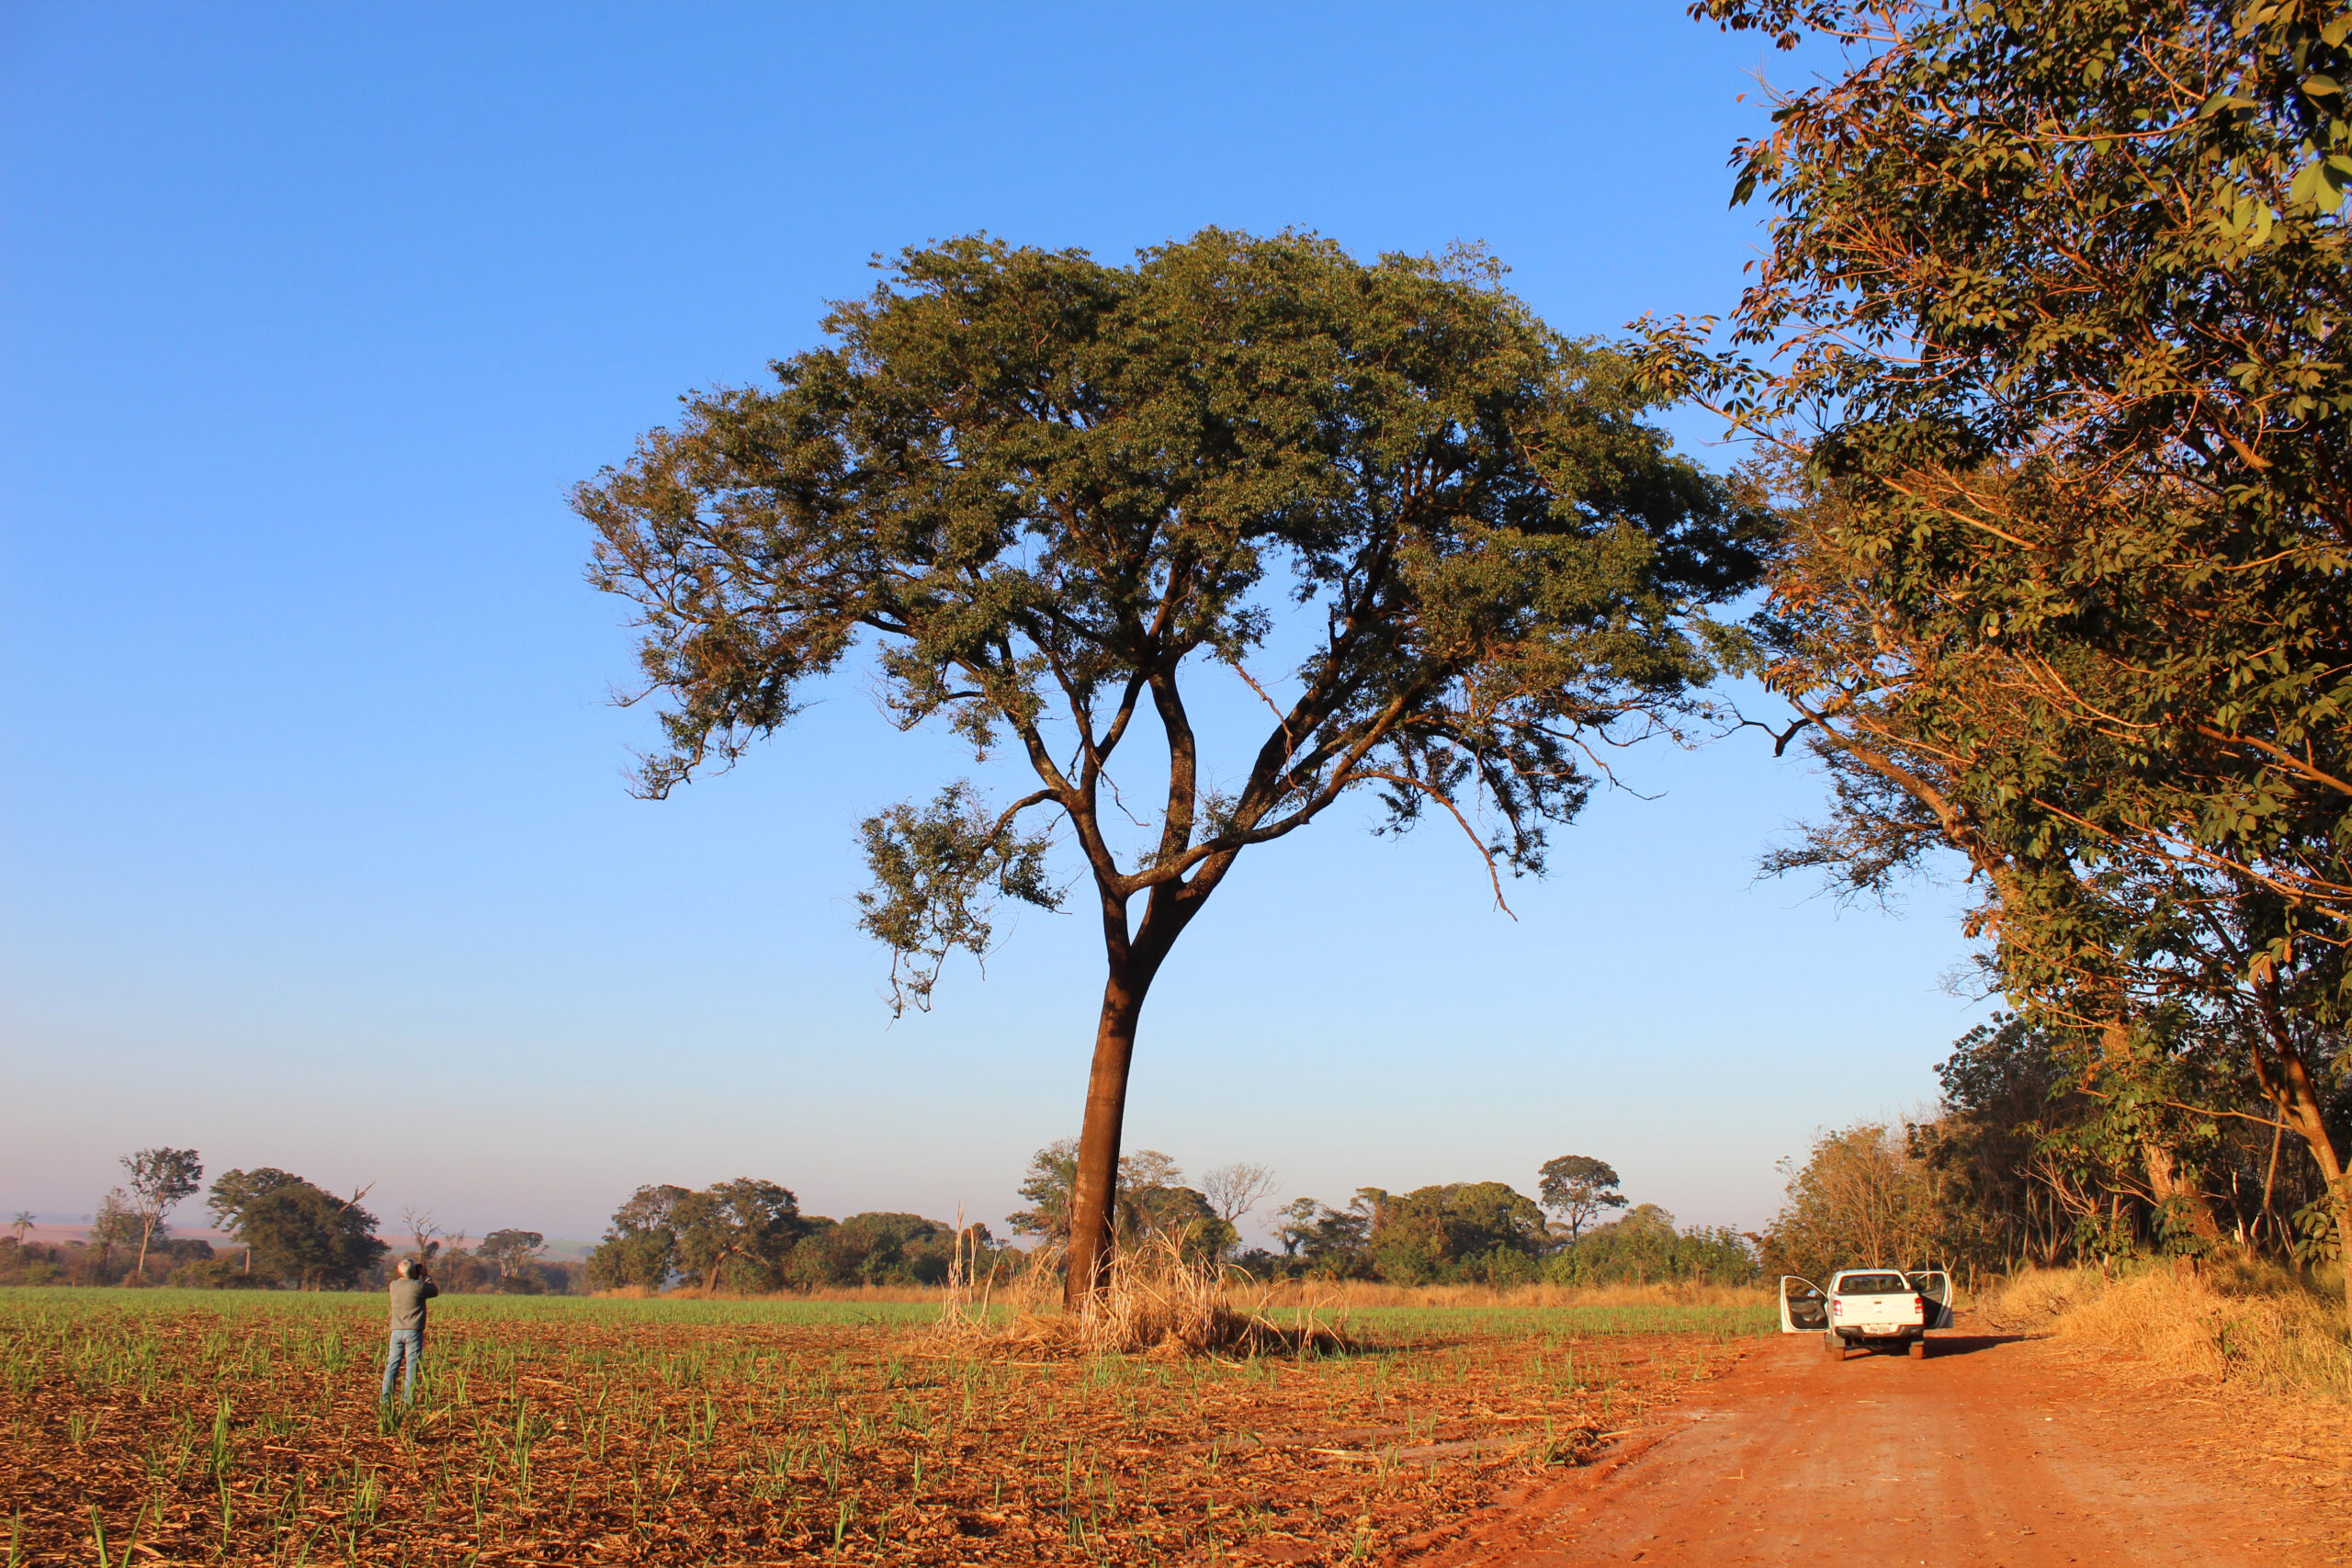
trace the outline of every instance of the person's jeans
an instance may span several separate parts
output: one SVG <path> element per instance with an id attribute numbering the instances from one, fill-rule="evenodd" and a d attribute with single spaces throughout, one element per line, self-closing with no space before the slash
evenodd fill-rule
<path id="1" fill-rule="evenodd" d="M 384 1403 L 390 1400 L 396 1371 L 401 1373 L 401 1394 L 404 1402 L 413 1402 L 413 1386 L 414 1375 L 421 1361 L 424 1348 L 424 1333 L 420 1328 L 390 1331 L 380 1398 Z"/>

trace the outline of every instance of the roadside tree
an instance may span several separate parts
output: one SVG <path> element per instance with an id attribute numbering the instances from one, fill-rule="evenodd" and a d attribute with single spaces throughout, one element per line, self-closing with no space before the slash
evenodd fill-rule
<path id="1" fill-rule="evenodd" d="M 2352 598 L 2343 592 L 2352 523 L 2352 363 L 2342 355 L 2352 256 L 2344 197 L 2352 181 L 2352 17 L 2336 0 L 1996 6 L 1952 0 L 1704 0 L 1693 12 L 1792 44 L 1809 29 L 1840 41 L 1846 65 L 1804 92 L 1775 96 L 1772 132 L 1736 151 L 1738 198 L 1761 190 L 1779 211 L 1724 356 L 1699 354 L 1704 323 L 1669 323 L 1655 334 L 1654 386 L 1697 391 L 1804 466 L 1826 525 L 1776 583 L 1776 608 L 1796 634 L 1772 678 L 1827 746 L 1901 791 L 1989 884 L 1979 928 L 1996 938 L 1999 982 L 2035 1026 L 2080 1035 L 2120 1104 L 2177 1100 L 2167 1079 L 2233 1077 L 2211 1056 L 2226 1050 L 2305 1148 L 2329 1194 L 2312 1239 L 2340 1254 L 2352 1238 L 2352 1174 L 2327 1121 L 2324 1051 L 2352 1021 Z M 2160 1134 L 2141 1139 L 2145 1183 L 2188 1234 L 2210 1245 L 2219 1227 Z M 1856 845 L 1896 840 L 1863 818 Z M 1769 344 L 1765 367 L 1736 357 Z"/>
<path id="2" fill-rule="evenodd" d="M 1928 1168 L 1911 1152 L 1902 1133 L 1883 1123 L 1867 1122 L 1819 1135 L 1804 1166 L 1785 1159 L 1780 1167 L 1788 1179 L 1784 1202 L 1762 1239 L 1763 1266 L 1767 1272 L 1796 1274 L 1819 1281 L 1826 1271 L 1848 1267 L 1908 1269 L 1922 1267 L 1936 1249 L 1940 1218 Z"/>
<path id="3" fill-rule="evenodd" d="M 1330 243 L 1298 233 L 1263 239 L 1210 230 L 1121 266 L 972 237 L 903 253 L 887 282 L 824 319 L 836 343 L 775 363 L 777 385 L 692 396 L 677 428 L 650 432 L 631 460 L 574 493 L 598 536 L 590 581 L 637 605 L 647 694 L 662 697 L 666 750 L 646 761 L 638 787 L 655 797 L 775 731 L 852 652 L 872 653 L 882 695 L 903 727 L 943 718 L 984 755 L 1009 744 L 1035 786 L 1000 808 L 962 780 L 868 819 L 862 831 L 876 886 L 861 897 L 863 927 L 891 948 L 897 1004 L 924 1007 L 948 954 L 988 951 L 996 900 L 1062 904 L 1046 856 L 1057 822 L 1100 920 L 1106 966 L 1069 1212 L 1069 1301 L 1084 1303 L 1106 1280 L 1129 1071 L 1143 1003 L 1178 939 L 1245 851 L 1297 831 L 1351 792 L 1373 791 L 1396 830 L 1434 811 L 1465 828 L 1493 877 L 1543 870 L 1546 828 L 1573 818 L 1596 780 L 1593 749 L 1683 729 L 1735 636 L 1703 613 L 1754 581 L 1756 514 L 1701 468 L 1671 456 L 1620 355 L 1550 333 L 1476 256 L 1358 264 Z M 1271 710 L 1262 737 L 1227 765 L 1204 757 L 1192 706 L 1209 671 Z M 1104 799 L 1137 713 L 1157 726 L 1165 777 L 1122 798 L 1160 803 L 1133 845 Z M 1252 668 L 1281 621 L 1312 641 L 1288 677 Z"/>

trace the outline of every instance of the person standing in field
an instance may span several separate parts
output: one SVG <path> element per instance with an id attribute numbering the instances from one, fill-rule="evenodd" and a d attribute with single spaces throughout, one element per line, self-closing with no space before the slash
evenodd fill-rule
<path id="1" fill-rule="evenodd" d="M 380 1396 L 382 1402 L 390 1402 L 396 1371 L 401 1372 L 403 1403 L 413 1403 L 413 1378 L 422 1358 L 427 1314 L 426 1302 L 439 1294 L 422 1264 L 405 1258 L 397 1265 L 396 1276 L 390 1285 L 390 1338 Z"/>

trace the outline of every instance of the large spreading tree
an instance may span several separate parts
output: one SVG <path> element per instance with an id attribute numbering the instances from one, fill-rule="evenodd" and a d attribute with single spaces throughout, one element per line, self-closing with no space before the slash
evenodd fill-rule
<path id="1" fill-rule="evenodd" d="M 1703 322 L 1668 323 L 1655 335 L 1654 385 L 1700 392 L 1795 462 L 1800 519 L 1774 571 L 1781 656 L 1771 674 L 1840 768 L 1840 819 L 1814 847 L 1867 883 L 1930 834 L 1962 852 L 1982 881 L 2000 982 L 2035 1021 L 2080 1037 L 2120 1104 L 2227 1115 L 2171 1088 L 2230 1053 L 2275 1120 L 2301 1135 L 2332 1196 L 2319 1228 L 2352 1243 L 2352 1172 L 2326 1122 L 2326 1084 L 2352 1014 L 2352 370 L 2343 350 L 2351 306 L 2352 8 L 2339 0 L 1701 0 L 1693 14 L 1792 42 L 1811 30 L 1838 46 L 1838 67 L 1804 90 L 1775 94 L 1772 130 L 1735 152 L 1738 195 L 1771 204 L 1770 239 L 1721 355 L 1702 353 Z M 2151 1190 L 2178 1192 L 2156 1121 L 2141 1118 Z"/>
<path id="2" fill-rule="evenodd" d="M 1758 515 L 1642 422 L 1647 402 L 1623 355 L 1550 332 L 1476 256 L 1357 262 L 1323 239 L 1206 231 L 1121 265 L 975 237 L 908 251 L 871 296 L 833 308 L 828 344 L 775 363 L 775 385 L 706 392 L 574 498 L 597 534 L 591 581 L 637 605 L 647 692 L 661 700 L 667 747 L 645 761 L 639 787 L 656 796 L 778 728 L 816 682 L 854 654 L 867 656 L 900 723 L 949 722 L 983 755 L 1007 746 L 1034 775 L 1034 788 L 998 806 L 964 780 L 867 821 L 863 926 L 892 949 L 899 1001 L 922 1006 L 946 955 L 987 949 L 994 901 L 1061 902 L 1047 854 L 1057 832 L 1080 859 L 1107 961 L 1072 1196 L 1069 1293 L 1080 1303 L 1106 1278 L 1128 1069 L 1144 1000 L 1178 938 L 1246 851 L 1299 830 L 1351 792 L 1372 791 L 1396 829 L 1436 812 L 1468 831 L 1493 875 L 1542 870 L 1547 828 L 1575 816 L 1615 747 L 1690 723 L 1732 638 L 1704 611 L 1754 581 Z M 1199 682 L 1231 682 L 1266 714 L 1259 738 L 1228 767 L 1205 760 L 1193 716 Z M 1117 764 L 1151 769 L 1151 788 L 1118 790 Z M 1276 636 L 1302 652 L 1287 669 L 1267 667 Z M 1155 741 L 1136 758 L 1139 716 Z"/>

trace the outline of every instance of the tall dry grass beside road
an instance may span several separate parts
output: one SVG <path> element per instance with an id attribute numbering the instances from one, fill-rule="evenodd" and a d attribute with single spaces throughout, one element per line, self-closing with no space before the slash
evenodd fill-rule
<path id="1" fill-rule="evenodd" d="M 2340 1288 L 2332 1278 L 2310 1282 L 2271 1263 L 2225 1258 L 2199 1267 L 2141 1264 L 2109 1275 L 2097 1269 L 2026 1269 L 1985 1294 L 1979 1322 L 1996 1331 L 2044 1332 L 2087 1348 L 2109 1348 L 2166 1375 L 2210 1380 L 2272 1395 L 2337 1402 L 2352 1401 L 2352 1355 L 2342 1314 Z"/>

